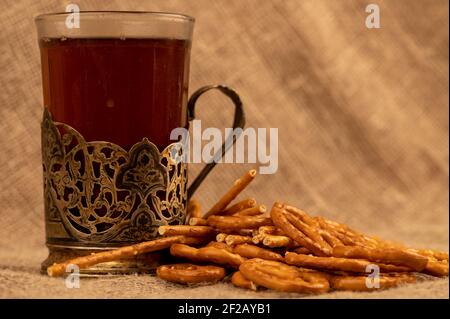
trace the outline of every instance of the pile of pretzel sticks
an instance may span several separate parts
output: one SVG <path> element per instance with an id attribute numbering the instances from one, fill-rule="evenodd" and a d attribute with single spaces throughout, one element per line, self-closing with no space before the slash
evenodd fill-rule
<path id="1" fill-rule="evenodd" d="M 199 202 L 192 198 L 188 206 L 187 225 L 160 226 L 158 230 L 161 238 L 114 250 L 77 258 L 48 267 L 49 276 L 62 276 L 68 264 L 75 264 L 82 268 L 105 262 L 128 258 L 140 254 L 167 249 L 179 262 L 158 267 L 157 276 L 162 279 L 182 284 L 213 283 L 227 279 L 231 274 L 231 283 L 237 287 L 254 290 L 266 288 L 284 292 L 311 293 L 322 293 L 335 290 L 370 291 L 416 282 L 419 273 L 440 277 L 448 276 L 448 253 L 439 251 L 415 249 L 363 234 L 344 225 L 318 216 L 314 218 L 298 208 L 279 202 L 274 203 L 270 211 L 251 198 L 232 203 L 241 192 L 256 176 L 256 170 L 251 170 L 237 180 L 210 210 L 202 214 Z"/>

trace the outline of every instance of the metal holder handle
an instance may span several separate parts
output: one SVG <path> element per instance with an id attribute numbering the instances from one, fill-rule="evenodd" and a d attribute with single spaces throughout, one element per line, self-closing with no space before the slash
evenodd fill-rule
<path id="1" fill-rule="evenodd" d="M 205 93 L 213 89 L 217 89 L 225 95 L 230 98 L 233 103 L 235 108 L 233 124 L 233 131 L 237 128 L 243 129 L 245 125 L 245 116 L 242 102 L 238 94 L 232 89 L 223 85 L 209 85 L 200 88 L 191 95 L 187 104 L 188 116 L 189 121 L 195 119 L 195 108 L 198 98 Z M 212 162 L 206 164 L 199 174 L 188 188 L 188 198 L 191 198 L 197 189 L 217 163 L 217 160 L 222 158 L 230 147 L 235 143 L 239 134 L 230 134 L 222 145 L 221 150 L 214 154 Z"/>

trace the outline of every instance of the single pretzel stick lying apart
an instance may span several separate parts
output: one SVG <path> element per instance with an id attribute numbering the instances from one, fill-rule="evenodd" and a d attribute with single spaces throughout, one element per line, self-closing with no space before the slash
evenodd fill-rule
<path id="1" fill-rule="evenodd" d="M 302 269 L 293 266 L 289 266 L 283 263 L 276 261 L 271 261 L 255 258 L 243 262 L 239 268 L 239 270 L 246 279 L 253 281 L 256 285 L 284 292 L 313 293 L 321 293 L 329 291 L 329 283 L 326 275 L 312 270 Z"/>
<path id="2" fill-rule="evenodd" d="M 268 217 L 256 216 L 210 216 L 207 220 L 209 225 L 213 227 L 218 229 L 231 231 L 235 230 L 246 229 L 255 229 L 261 226 L 270 225 L 272 224 L 272 220 Z"/>
<path id="3" fill-rule="evenodd" d="M 408 283 L 412 283 L 416 282 L 416 277 L 412 274 L 386 274 L 380 276 L 378 280 L 376 279 L 365 276 L 331 276 L 329 277 L 331 288 L 334 290 L 359 291 L 376 291 L 380 289 L 385 289 Z"/>
<path id="4" fill-rule="evenodd" d="M 245 261 L 245 259 L 239 255 L 232 253 L 225 249 L 221 249 L 216 247 L 210 246 L 199 248 L 199 249 L 182 244 L 175 244 L 171 246 L 170 251 L 171 255 L 178 257 L 184 258 L 199 262 L 213 262 L 219 264 L 228 265 L 237 269 L 241 263 Z"/>
<path id="5" fill-rule="evenodd" d="M 409 267 L 418 272 L 422 271 L 426 266 L 428 262 L 428 258 L 410 251 L 394 248 L 370 248 L 358 246 L 338 246 L 333 248 L 333 257 L 338 257 L 364 259 L 378 263 L 390 264 Z"/>
<path id="6" fill-rule="evenodd" d="M 272 206 L 271 215 L 274 225 L 281 229 L 284 233 L 296 242 L 303 247 L 305 247 L 318 256 L 330 256 L 332 248 L 320 235 L 315 228 L 305 223 L 299 218 L 284 208 L 284 204 L 276 203 Z"/>
<path id="7" fill-rule="evenodd" d="M 221 280 L 225 277 L 225 269 L 221 267 L 208 265 L 206 266 L 195 265 L 186 263 L 179 263 L 181 264 L 163 265 L 158 267 L 156 273 L 158 277 L 167 281 L 184 284 L 197 283 L 205 282 L 214 283 Z"/>
<path id="8" fill-rule="evenodd" d="M 201 226 L 179 225 L 169 225 L 167 226 L 161 226 L 157 229 L 159 234 L 166 237 L 171 236 L 175 236 L 182 235 L 192 237 L 212 237 L 217 233 L 214 229 L 208 226 Z"/>
<path id="9" fill-rule="evenodd" d="M 258 206 L 257 206 L 245 209 L 237 212 L 238 213 L 233 214 L 233 216 L 257 216 L 266 213 L 267 209 L 265 205 L 260 205 Z"/>
<path id="10" fill-rule="evenodd" d="M 195 217 L 193 217 L 189 219 L 189 225 L 194 226 L 206 226 L 208 225 L 206 219 Z"/>
<path id="11" fill-rule="evenodd" d="M 249 208 L 255 207 L 256 205 L 256 201 L 254 198 L 250 198 L 241 201 L 227 208 L 221 212 L 217 213 L 219 215 L 232 215 L 239 212 Z"/>
<path id="12" fill-rule="evenodd" d="M 290 252 L 286 252 L 285 259 L 286 263 L 297 266 L 321 270 L 334 270 L 351 272 L 364 273 L 367 271 L 369 265 L 373 265 L 373 263 L 367 260 L 359 259 L 342 258 L 334 257 L 320 257 L 298 254 Z M 382 272 L 405 272 L 412 271 L 412 269 L 406 267 L 394 265 L 376 264 Z"/>
<path id="13" fill-rule="evenodd" d="M 251 281 L 244 277 L 240 271 L 237 271 L 232 275 L 231 280 L 232 284 L 237 287 L 247 289 L 256 291 L 257 289 L 257 287 L 255 283 Z"/>
<path id="14" fill-rule="evenodd" d="M 234 246 L 233 252 L 243 257 L 248 258 L 260 258 L 266 260 L 284 261 L 283 260 L 284 258 L 279 254 L 270 250 L 256 246 L 247 244 L 242 244 L 235 247 Z"/>
<path id="15" fill-rule="evenodd" d="M 225 209 L 229 204 L 232 201 L 241 193 L 255 177 L 256 175 L 256 170 L 252 169 L 235 181 L 233 185 L 219 200 L 205 215 L 205 218 L 219 213 L 225 210 Z"/>
<path id="16" fill-rule="evenodd" d="M 65 272 L 68 265 L 76 265 L 81 269 L 86 268 L 101 263 L 114 261 L 133 257 L 137 255 L 152 252 L 169 248 L 172 244 L 176 243 L 197 244 L 206 242 L 201 238 L 197 238 L 182 236 L 174 236 L 172 237 L 162 238 L 144 242 L 137 244 L 123 247 L 113 250 L 101 252 L 75 258 L 62 263 L 52 265 L 47 268 L 47 272 L 49 276 L 53 277 L 62 276 Z"/>
<path id="17" fill-rule="evenodd" d="M 201 210 L 201 206 L 199 201 L 193 198 L 189 200 L 187 210 L 187 215 L 189 219 L 192 218 L 201 218 L 202 216 Z"/>

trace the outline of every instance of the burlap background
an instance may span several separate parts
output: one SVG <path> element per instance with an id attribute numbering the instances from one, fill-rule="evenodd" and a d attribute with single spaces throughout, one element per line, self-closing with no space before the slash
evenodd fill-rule
<path id="1" fill-rule="evenodd" d="M 239 91 L 246 107 L 249 127 L 279 127 L 279 171 L 274 175 L 260 176 L 245 193 L 268 205 L 279 199 L 295 204 L 314 214 L 322 214 L 349 224 L 364 231 L 417 246 L 448 250 L 448 83 L 448 0 L 377 1 L 381 8 L 381 30 L 370 30 L 365 27 L 365 7 L 370 1 L 295 0 L 285 1 L 212 1 L 202 0 L 180 1 L 93 1 L 76 1 L 83 10 L 146 10 L 183 12 L 197 18 L 192 55 L 190 90 L 209 83 L 226 83 Z M 299 297 L 268 292 L 258 293 L 243 292 L 224 283 L 220 286 L 187 288 L 167 284 L 148 276 L 82 281 L 81 289 L 65 289 L 62 279 L 51 279 L 38 274 L 39 264 L 45 257 L 40 144 L 41 94 L 40 61 L 33 19 L 39 13 L 65 10 L 66 1 L 32 1 L 2 0 L 0 14 L 0 78 L 0 297 L 231 297 Z M 327 297 L 448 297 L 448 280 L 444 279 L 371 294 L 334 293 Z M 235 178 L 252 165 L 227 165 L 216 168 L 199 191 L 197 196 L 205 207 L 209 206 Z M 220 126 L 230 119 L 230 113 L 222 110 L 220 95 L 212 94 L 202 99 L 199 112 L 207 124 Z M 190 177 L 194 176 L 200 169 L 200 164 L 191 166 Z"/>

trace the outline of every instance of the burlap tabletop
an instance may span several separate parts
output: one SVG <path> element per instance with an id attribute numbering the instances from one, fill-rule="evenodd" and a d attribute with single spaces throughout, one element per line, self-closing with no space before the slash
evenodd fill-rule
<path id="1" fill-rule="evenodd" d="M 183 12 L 195 16 L 197 20 L 192 56 L 191 89 L 210 83 L 226 83 L 239 91 L 246 106 L 249 127 L 279 127 L 279 168 L 277 174 L 260 176 L 242 196 L 253 196 L 267 205 L 280 199 L 301 207 L 313 214 L 321 214 L 349 224 L 363 231 L 390 239 L 403 241 L 413 246 L 448 250 L 448 83 L 448 1 L 380 1 L 382 29 L 369 31 L 364 25 L 366 1 L 297 0 L 275 1 L 105 1 L 77 1 L 83 10 L 147 10 Z M 182 298 L 215 297 L 233 298 L 300 297 L 272 292 L 252 293 L 233 288 L 228 284 L 187 288 L 165 283 L 151 276 L 137 276 L 83 280 L 80 289 L 66 289 L 62 280 L 39 275 L 39 263 L 45 258 L 39 122 L 42 114 L 39 57 L 33 17 L 39 13 L 64 10 L 66 1 L 23 1 L 7 0 L 1 2 L 0 21 L 0 69 L 1 79 L 0 104 L 0 297 L 79 297 Z M 333 293 L 322 297 L 341 298 L 394 298 L 399 297 L 448 298 L 448 279 L 437 279 L 382 292 L 366 293 Z M 204 207 L 208 207 L 236 177 L 253 165 L 227 165 L 216 168 L 197 194 Z M 199 109 L 206 125 L 220 126 L 230 118 L 231 113 L 218 111 L 224 102 L 218 94 L 203 98 Z M 194 177 L 202 165 L 191 165 L 190 176 Z"/>

